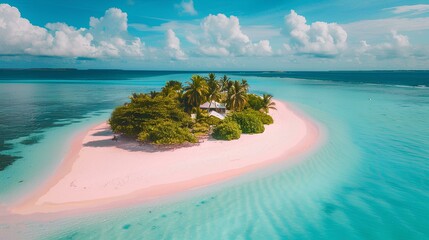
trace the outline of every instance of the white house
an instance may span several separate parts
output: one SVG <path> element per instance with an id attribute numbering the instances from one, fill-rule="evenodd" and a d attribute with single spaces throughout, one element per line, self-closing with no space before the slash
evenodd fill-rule
<path id="1" fill-rule="evenodd" d="M 209 102 L 205 102 L 204 104 L 200 105 L 200 109 L 205 110 L 207 110 L 211 116 L 214 116 L 218 118 L 223 120 L 225 117 L 227 112 L 225 104 L 216 102 L 217 101 L 213 101 Z"/>

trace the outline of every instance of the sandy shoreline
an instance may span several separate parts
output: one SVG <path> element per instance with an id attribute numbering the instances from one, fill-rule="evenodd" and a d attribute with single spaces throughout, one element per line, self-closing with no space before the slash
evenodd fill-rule
<path id="1" fill-rule="evenodd" d="M 276 101 L 278 111 L 271 111 L 275 123 L 268 126 L 263 134 L 251 135 L 243 135 L 239 140 L 229 141 L 208 140 L 196 146 L 163 151 L 155 151 L 147 147 L 139 147 L 136 143 L 124 141 L 115 142 L 111 140 L 112 136 L 106 123 L 97 126 L 81 134 L 74 139 L 69 153 L 54 176 L 22 203 L 10 209 L 11 213 L 20 214 L 51 213 L 86 210 L 90 208 L 102 208 L 131 203 L 139 203 L 201 187 L 221 182 L 279 161 L 286 161 L 290 158 L 307 152 L 316 146 L 321 135 L 317 125 L 282 102 Z"/>

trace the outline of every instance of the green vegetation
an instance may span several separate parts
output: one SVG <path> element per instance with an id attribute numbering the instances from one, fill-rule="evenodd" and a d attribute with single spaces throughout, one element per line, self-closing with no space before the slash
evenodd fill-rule
<path id="1" fill-rule="evenodd" d="M 247 108 L 251 108 L 251 109 L 265 113 L 268 113 L 270 109 L 276 110 L 274 101 L 273 103 L 272 100 L 272 95 L 267 94 L 263 94 L 263 96 L 262 97 L 255 94 L 248 94 L 248 101 L 246 107 Z"/>
<path id="2" fill-rule="evenodd" d="M 212 116 L 207 116 L 201 115 L 199 119 L 198 118 L 198 122 L 202 123 L 206 123 L 206 124 L 215 126 L 220 124 L 222 121 L 222 120 L 216 117 Z"/>
<path id="3" fill-rule="evenodd" d="M 273 118 L 267 114 L 270 109 L 275 109 L 271 94 L 260 96 L 248 93 L 250 86 L 246 80 L 236 81 L 230 79 L 226 75 L 217 80 L 216 75 L 211 73 L 206 77 L 195 75 L 184 85 L 180 81 L 169 80 L 159 92 L 153 91 L 146 94 L 142 93 L 134 93 L 130 98 L 130 102 L 116 108 L 109 119 L 109 123 L 114 132 L 144 142 L 161 145 L 168 145 L 198 142 L 198 138 L 210 135 L 212 130 L 212 136 L 217 139 L 227 140 L 238 139 L 242 133 L 264 133 L 264 124 L 273 124 Z M 200 105 L 208 101 L 210 107 L 213 101 L 223 103 L 229 112 L 224 121 L 211 115 L 205 110 L 200 109 Z M 193 120 L 191 114 L 196 116 Z M 213 106 L 214 111 L 219 111 Z"/>
<path id="4" fill-rule="evenodd" d="M 227 94 L 227 107 L 232 110 L 237 111 L 241 111 L 244 107 L 247 102 L 247 98 L 248 84 L 243 79 L 241 83 L 238 81 L 234 81 L 229 88 L 229 90 Z"/>
<path id="5" fill-rule="evenodd" d="M 196 110 L 207 98 L 208 90 L 207 81 L 202 77 L 198 75 L 194 75 L 193 77 L 192 75 L 191 81 L 187 82 L 188 86 L 185 89 L 184 97 L 186 109 Z"/>
<path id="6" fill-rule="evenodd" d="M 210 125 L 208 123 L 202 122 L 198 122 L 193 125 L 192 132 L 196 137 L 199 137 L 204 136 L 209 134 L 210 129 Z"/>
<path id="7" fill-rule="evenodd" d="M 273 118 L 269 115 L 261 111 L 256 111 L 252 109 L 246 109 L 242 112 L 249 114 L 254 115 L 265 125 L 269 125 L 274 123 Z"/>
<path id="8" fill-rule="evenodd" d="M 264 125 L 258 115 L 253 113 L 254 112 L 247 111 L 243 111 L 241 112 L 235 112 L 228 117 L 239 125 L 242 132 L 242 133 L 249 134 L 255 134 L 264 132 L 265 128 Z"/>
<path id="9" fill-rule="evenodd" d="M 246 107 L 248 109 L 252 109 L 258 111 L 263 108 L 263 101 L 261 97 L 255 94 L 248 94 L 248 101 Z"/>
<path id="10" fill-rule="evenodd" d="M 225 121 L 214 128 L 212 137 L 219 140 L 230 140 L 239 139 L 241 135 L 242 132 L 239 125 L 236 122 L 232 121 Z"/>
<path id="11" fill-rule="evenodd" d="M 192 123 L 191 117 L 179 107 L 179 103 L 176 98 L 166 97 L 160 94 L 152 98 L 150 95 L 144 94 L 134 94 L 130 97 L 131 102 L 116 108 L 113 112 L 109 121 L 111 127 L 114 132 L 123 134 L 127 136 L 135 138 L 143 132 L 149 133 L 150 129 L 156 127 L 163 122 L 171 122 L 177 124 L 180 128 L 185 128 Z"/>
<path id="12" fill-rule="evenodd" d="M 150 126 L 143 131 L 139 133 L 137 140 L 144 142 L 147 141 L 156 144 L 166 145 L 175 144 L 180 144 L 186 142 L 194 143 L 197 142 L 196 136 L 187 129 L 181 126 L 179 123 L 171 121 L 161 121 L 156 124 Z"/>

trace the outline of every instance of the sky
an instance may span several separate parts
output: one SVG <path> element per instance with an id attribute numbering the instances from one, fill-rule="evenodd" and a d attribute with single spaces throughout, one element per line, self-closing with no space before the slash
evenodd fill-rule
<path id="1" fill-rule="evenodd" d="M 321 0 L 317 1 L 303 0 L 252 0 L 242 1 L 220 0 L 106 0 L 102 1 L 64 0 L 60 1 L 36 0 L 16 0 L 0 3 L 0 68 L 63 68 L 96 69 L 171 70 L 253 70 L 257 71 L 330 70 L 400 70 L 429 69 L 429 1 L 375 0 L 350 1 L 342 0 Z"/>

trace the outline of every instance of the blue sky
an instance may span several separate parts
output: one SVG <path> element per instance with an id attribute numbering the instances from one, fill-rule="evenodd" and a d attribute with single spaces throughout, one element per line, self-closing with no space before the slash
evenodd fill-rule
<path id="1" fill-rule="evenodd" d="M 172 0 L 158 1 L 152 0 L 96 1 L 68 0 L 58 1 L 36 0 L 31 1 L 17 0 L 0 4 L 0 67 L 11 68 L 42 67 L 139 69 L 162 70 L 353 70 L 390 69 L 428 69 L 429 63 L 429 5 L 427 1 L 402 1 L 398 0 L 376 1 L 365 0 L 359 1 L 331 0 L 312 1 L 304 0 L 287 1 L 271 0 L 229 1 L 221 0 Z"/>

